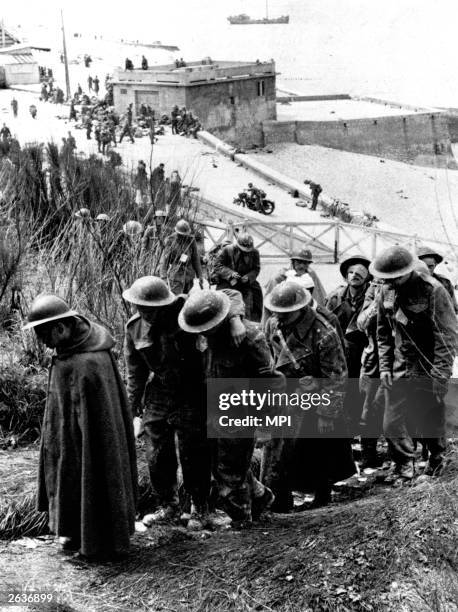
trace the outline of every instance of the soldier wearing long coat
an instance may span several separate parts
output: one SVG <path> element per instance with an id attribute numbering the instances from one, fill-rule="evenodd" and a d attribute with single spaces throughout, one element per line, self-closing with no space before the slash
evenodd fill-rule
<path id="1" fill-rule="evenodd" d="M 136 455 L 131 413 L 129 409 L 124 385 L 112 352 L 114 341 L 107 330 L 72 311 L 64 301 L 53 295 L 40 295 L 32 303 L 26 328 L 34 328 L 38 336 L 47 346 L 56 350 L 49 373 L 48 393 L 42 429 L 39 464 L 37 510 L 49 512 L 50 531 L 65 539 L 64 547 L 78 551 L 85 556 L 109 556 L 127 553 L 129 546 L 129 538 L 134 532 L 135 510 L 137 495 L 137 478 Z"/>
<path id="2" fill-rule="evenodd" d="M 344 412 L 344 397 L 347 378 L 347 368 L 343 347 L 335 327 L 324 317 L 312 308 L 311 294 L 299 284 L 292 281 L 286 281 L 279 284 L 266 299 L 266 306 L 274 313 L 266 322 L 266 336 L 273 351 L 275 368 L 284 374 L 287 379 L 302 379 L 303 392 L 330 393 L 330 404 L 303 413 L 302 425 L 296 439 L 274 439 L 266 445 L 263 466 L 263 480 L 276 494 L 275 510 L 286 512 L 292 508 L 292 490 L 311 491 L 315 493 L 315 506 L 329 503 L 332 483 L 351 476 L 355 471 L 350 442 L 346 437 L 346 420 Z M 327 437 L 328 432 L 336 437 Z"/>

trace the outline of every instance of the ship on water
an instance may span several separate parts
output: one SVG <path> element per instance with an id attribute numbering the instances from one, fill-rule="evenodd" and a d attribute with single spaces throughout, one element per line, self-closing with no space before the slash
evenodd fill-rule
<path id="1" fill-rule="evenodd" d="M 268 1 L 266 0 L 266 15 L 264 18 L 256 19 L 251 18 L 250 16 L 244 13 L 237 15 L 233 16 L 229 16 L 227 19 L 231 25 L 239 25 L 262 24 L 289 24 L 289 15 L 284 15 L 279 17 L 273 18 L 269 18 L 268 11 Z"/>

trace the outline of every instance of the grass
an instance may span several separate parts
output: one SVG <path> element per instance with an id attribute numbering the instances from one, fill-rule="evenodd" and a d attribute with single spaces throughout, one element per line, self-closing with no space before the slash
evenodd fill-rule
<path id="1" fill-rule="evenodd" d="M 0 571 L 9 582 L 33 575 L 35 580 L 64 589 L 73 596 L 73 609 L 102 612 L 112 610 L 188 610 L 196 612 L 274 610 L 282 612 L 313 611 L 339 611 L 441 612 L 455 609 L 458 591 L 457 521 L 458 513 L 458 449 L 452 446 L 448 471 L 439 479 L 407 487 L 378 491 L 362 499 L 334 504 L 326 508 L 290 515 L 277 515 L 247 531 L 189 535 L 184 528 L 159 527 L 134 537 L 132 554 L 125 561 L 98 565 L 61 557 L 49 541 L 39 542 L 32 551 L 11 542 L 0 554 Z M 9 554 L 14 556 L 14 568 L 6 565 Z"/>

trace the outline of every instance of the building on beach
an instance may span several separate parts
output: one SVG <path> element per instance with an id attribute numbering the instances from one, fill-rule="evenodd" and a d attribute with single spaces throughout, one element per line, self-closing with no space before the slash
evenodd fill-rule
<path id="1" fill-rule="evenodd" d="M 276 119 L 276 83 L 275 62 L 245 62 L 213 61 L 208 59 L 198 62 L 188 62 L 185 67 L 176 67 L 172 65 L 153 66 L 147 70 L 116 70 L 113 79 L 114 104 L 117 111 L 123 114 L 131 102 L 137 112 L 141 104 L 150 105 L 158 117 L 164 114 L 170 115 L 173 106 L 184 107 L 198 117 L 205 129 L 229 142 L 243 146 L 263 143 L 262 122 Z"/>
<path id="2" fill-rule="evenodd" d="M 20 85 L 38 84 L 40 82 L 38 61 L 34 54 L 34 50 L 41 51 L 50 51 L 50 48 L 36 47 L 20 43 L 4 47 L 0 47 L 0 87 L 10 87 Z"/>

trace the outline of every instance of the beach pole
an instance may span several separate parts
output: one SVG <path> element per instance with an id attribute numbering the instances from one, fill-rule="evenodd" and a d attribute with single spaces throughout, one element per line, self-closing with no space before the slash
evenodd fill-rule
<path id="1" fill-rule="evenodd" d="M 63 11 L 61 8 L 61 21 L 62 25 L 63 45 L 63 50 L 65 70 L 66 92 L 66 99 L 69 100 L 71 96 L 69 75 L 68 62 L 66 44 L 64 25 L 63 15 Z"/>

